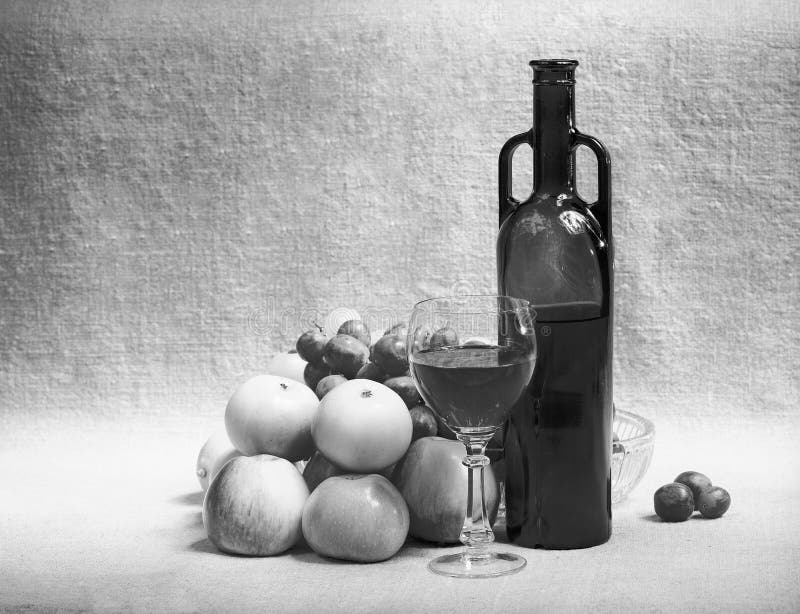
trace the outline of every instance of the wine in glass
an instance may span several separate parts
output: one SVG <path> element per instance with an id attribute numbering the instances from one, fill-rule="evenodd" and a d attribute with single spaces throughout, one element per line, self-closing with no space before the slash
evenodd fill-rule
<path id="1" fill-rule="evenodd" d="M 490 462 L 485 453 L 487 443 L 501 426 L 531 380 L 536 356 L 536 344 L 534 326 L 535 313 L 526 300 L 496 295 L 464 295 L 423 300 L 415 305 L 409 321 L 408 351 L 411 374 L 423 399 L 466 447 L 467 454 L 463 462 L 468 469 L 468 487 L 467 508 L 460 538 L 465 547 L 462 553 L 441 556 L 429 562 L 429 569 L 436 573 L 456 577 L 490 577 L 516 572 L 527 563 L 518 554 L 494 551 L 490 546 L 495 538 L 487 514 L 484 493 L 484 469 Z"/>

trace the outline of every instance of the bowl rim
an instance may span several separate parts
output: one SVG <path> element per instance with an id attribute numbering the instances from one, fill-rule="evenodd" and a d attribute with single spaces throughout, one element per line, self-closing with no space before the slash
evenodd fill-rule
<path id="1" fill-rule="evenodd" d="M 638 414 L 616 408 L 616 416 L 620 416 L 639 424 L 643 429 L 643 433 L 634 437 L 619 440 L 620 443 L 631 442 L 646 442 L 652 440 L 655 435 L 655 426 L 652 421 Z"/>

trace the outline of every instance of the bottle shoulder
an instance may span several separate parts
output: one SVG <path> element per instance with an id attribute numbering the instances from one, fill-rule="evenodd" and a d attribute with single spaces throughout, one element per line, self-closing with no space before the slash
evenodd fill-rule
<path id="1" fill-rule="evenodd" d="M 519 205 L 504 221 L 500 228 L 498 239 L 501 243 L 508 240 L 523 241 L 553 240 L 563 234 L 565 240 L 580 241 L 588 241 L 601 251 L 608 247 L 608 241 L 603 235 L 602 228 L 587 204 L 575 195 L 560 194 L 560 195 L 535 194 Z"/>
<path id="2" fill-rule="evenodd" d="M 612 255 L 610 242 L 605 239 L 599 224 L 587 205 L 578 199 L 563 198 L 559 199 L 533 198 L 518 206 L 504 222 L 498 235 L 497 250 L 499 286 L 504 293 L 525 298 L 551 320 L 556 321 L 599 317 L 610 310 Z M 576 310 L 580 312 L 581 318 L 574 317 Z"/>

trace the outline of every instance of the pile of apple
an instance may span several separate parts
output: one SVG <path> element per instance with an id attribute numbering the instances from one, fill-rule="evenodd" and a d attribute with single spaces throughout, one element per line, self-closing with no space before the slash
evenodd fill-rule
<path id="1" fill-rule="evenodd" d="M 255 376 L 242 383 L 230 398 L 225 413 L 225 431 L 213 435 L 202 448 L 198 460 L 198 476 L 205 491 L 202 519 L 210 541 L 221 551 L 256 556 L 277 555 L 303 541 L 321 556 L 369 563 L 389 559 L 401 549 L 408 536 L 437 543 L 458 542 L 467 500 L 467 470 L 461 463 L 465 453 L 462 443 L 435 434 L 443 429 L 429 408 L 425 407 L 408 372 L 404 326 L 392 326 L 371 347 L 368 328 L 358 318 L 343 322 L 331 337 L 320 329 L 303 333 L 297 343 L 297 353 L 278 354 L 268 365 L 269 374 Z M 496 515 L 500 495 L 492 473 L 485 480 L 491 522 Z"/>

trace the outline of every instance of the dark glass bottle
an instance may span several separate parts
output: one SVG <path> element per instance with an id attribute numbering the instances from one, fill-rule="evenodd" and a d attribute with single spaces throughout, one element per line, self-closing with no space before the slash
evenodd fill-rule
<path id="1" fill-rule="evenodd" d="M 613 251 L 611 235 L 610 159 L 601 142 L 578 131 L 574 124 L 574 76 L 577 60 L 537 60 L 530 63 L 534 72 L 533 129 L 510 139 L 501 150 L 499 161 L 500 230 L 497 245 L 499 293 L 527 299 L 536 307 L 538 355 L 534 374 L 525 396 L 511 412 L 505 436 L 507 530 L 510 540 L 522 546 L 559 549 L 587 547 L 606 542 L 611 534 L 610 464 L 612 441 L 612 375 Z M 534 151 L 533 193 L 522 203 L 511 198 L 511 157 L 516 147 L 527 142 Z M 589 204 L 580 197 L 575 188 L 575 149 L 582 145 L 592 149 L 598 160 L 598 202 Z"/>

